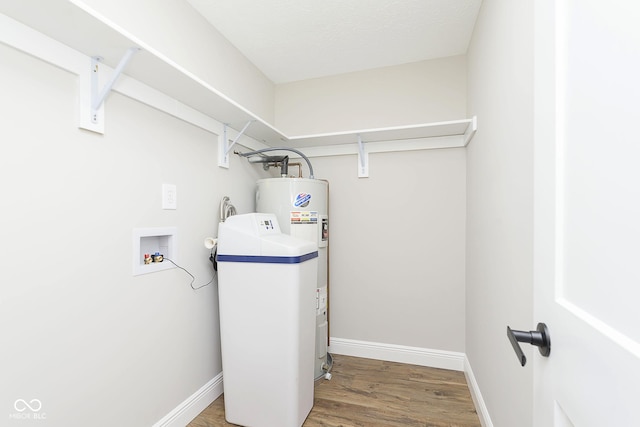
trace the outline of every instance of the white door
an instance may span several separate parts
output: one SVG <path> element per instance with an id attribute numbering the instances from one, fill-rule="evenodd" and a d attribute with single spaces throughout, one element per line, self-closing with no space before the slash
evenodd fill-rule
<path id="1" fill-rule="evenodd" d="M 535 427 L 566 426 L 623 427 L 640 425 L 640 3 L 632 0 L 536 0 L 535 14 L 535 125 L 534 322 L 545 322 L 550 330 L 551 354 L 547 359 L 534 352 L 534 423 Z"/>

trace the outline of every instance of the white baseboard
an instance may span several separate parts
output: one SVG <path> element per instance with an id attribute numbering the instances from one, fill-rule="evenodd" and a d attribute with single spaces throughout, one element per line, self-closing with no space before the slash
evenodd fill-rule
<path id="1" fill-rule="evenodd" d="M 403 363 L 460 371 L 464 371 L 464 363 L 465 357 L 464 353 L 405 346 L 371 342 L 337 338 L 332 337 L 330 340 L 330 353 L 381 360 Z"/>
<path id="2" fill-rule="evenodd" d="M 216 399 L 223 393 L 223 375 L 220 373 L 179 405 L 173 410 L 159 421 L 152 427 L 184 427 L 196 417 Z"/>
<path id="3" fill-rule="evenodd" d="M 489 413 L 483 398 L 469 362 L 465 356 L 464 361 L 464 371 L 473 401 L 476 408 L 482 427 L 493 427 L 493 424 L 489 415 Z"/>

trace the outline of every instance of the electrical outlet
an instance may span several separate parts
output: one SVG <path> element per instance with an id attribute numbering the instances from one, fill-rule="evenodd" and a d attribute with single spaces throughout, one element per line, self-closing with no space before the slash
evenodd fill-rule
<path id="1" fill-rule="evenodd" d="M 169 184 L 162 184 L 162 209 L 169 210 L 173 210 L 177 209 L 177 190 L 175 185 Z"/>

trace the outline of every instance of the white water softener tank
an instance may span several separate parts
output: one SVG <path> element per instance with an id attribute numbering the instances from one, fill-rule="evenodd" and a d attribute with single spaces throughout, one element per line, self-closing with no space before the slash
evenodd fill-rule
<path id="1" fill-rule="evenodd" d="M 283 177 L 257 180 L 256 211 L 276 213 L 282 232 L 314 242 L 318 251 L 318 268 L 316 290 L 316 334 L 314 373 L 314 378 L 318 379 L 328 372 L 331 363 L 328 359 L 328 256 L 329 234 L 328 201 L 328 182 L 324 180 Z"/>
<path id="2" fill-rule="evenodd" d="M 255 427 L 301 427 L 313 406 L 314 393 L 313 364 L 315 317 L 315 292 L 317 269 L 317 247 L 311 242 L 282 233 L 274 214 L 253 213 L 231 216 L 219 225 L 217 258 L 219 279 L 219 297 L 222 361 L 224 384 L 225 417 L 229 423 Z"/>

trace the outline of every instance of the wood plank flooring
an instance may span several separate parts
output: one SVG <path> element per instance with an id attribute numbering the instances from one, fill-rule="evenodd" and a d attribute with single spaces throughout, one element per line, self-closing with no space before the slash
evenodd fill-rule
<path id="1" fill-rule="evenodd" d="M 403 427 L 407 426 L 434 427 L 480 427 L 480 422 L 474 407 L 465 378 L 462 372 L 338 355 L 334 355 L 333 377 L 330 381 L 322 380 L 316 382 L 314 406 L 303 427 Z M 221 396 L 190 423 L 188 427 L 207 427 L 234 426 L 224 420 L 224 396 Z"/>

